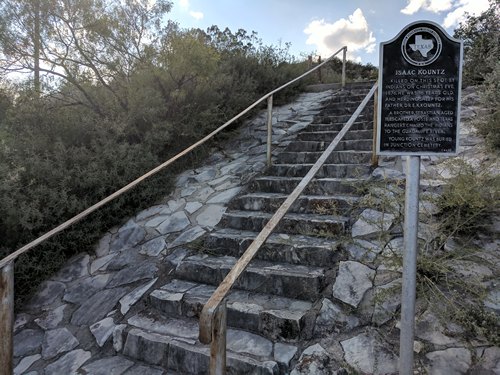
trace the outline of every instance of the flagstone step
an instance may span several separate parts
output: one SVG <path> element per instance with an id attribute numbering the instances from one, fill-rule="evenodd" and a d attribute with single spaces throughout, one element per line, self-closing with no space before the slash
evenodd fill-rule
<path id="1" fill-rule="evenodd" d="M 302 234 L 312 236 L 324 236 L 333 237 L 344 233 L 348 225 L 349 221 L 347 217 L 331 215 L 307 214 L 287 213 L 276 227 L 276 231 L 282 233 Z M 224 214 L 222 220 L 222 225 L 230 228 L 258 232 L 260 232 L 272 216 L 272 214 L 258 211 L 231 211 Z"/>
<path id="2" fill-rule="evenodd" d="M 352 195 L 301 195 L 288 211 L 290 213 L 321 214 L 341 214 L 347 216 L 359 201 L 359 197 Z M 278 209 L 288 196 L 286 194 L 263 192 L 256 192 L 242 195 L 232 200 L 228 208 L 234 210 L 259 211 L 273 213 Z"/>
<path id="3" fill-rule="evenodd" d="M 327 115 L 319 114 L 314 117 L 313 125 L 317 123 L 324 124 L 334 124 L 338 123 L 345 124 L 352 116 L 352 114 L 336 115 Z M 367 115 L 363 113 L 358 116 L 357 119 L 358 122 L 367 121 L 373 121 L 373 115 Z"/>
<path id="4" fill-rule="evenodd" d="M 160 314 L 138 314 L 128 320 L 129 329 L 127 333 L 123 350 L 123 354 L 131 358 L 168 369 L 166 373 L 176 372 L 187 375 L 208 374 L 210 359 L 210 346 L 199 343 L 198 336 L 199 328 L 196 319 L 182 319 L 164 318 Z M 270 375 L 287 372 L 290 362 L 297 351 L 296 347 L 289 344 L 275 343 L 261 336 L 244 331 L 232 329 L 227 330 L 227 370 L 226 374 L 239 375 L 243 374 Z"/>
<path id="5" fill-rule="evenodd" d="M 367 179 L 357 178 L 314 178 L 304 190 L 304 194 L 309 195 L 319 195 L 356 194 L 360 192 L 360 188 L 364 185 Z M 251 192 L 266 192 L 290 194 L 296 187 L 302 179 L 301 177 L 262 176 L 262 177 L 255 178 L 251 186 Z"/>
<path id="6" fill-rule="evenodd" d="M 346 151 L 333 151 L 326 161 L 329 164 L 363 164 L 371 162 L 372 155 L 371 151 L 348 150 Z M 315 163 L 323 152 L 282 152 L 276 156 L 276 164 L 300 164 L 304 163 L 309 164 Z"/>
<path id="7" fill-rule="evenodd" d="M 331 177 L 335 178 L 352 177 L 368 177 L 371 171 L 371 167 L 366 164 L 324 164 L 318 171 L 316 174 L 316 178 Z M 274 164 L 268 169 L 267 173 L 268 175 L 288 177 L 303 177 L 309 172 L 313 165 L 314 164 Z"/>
<path id="8" fill-rule="evenodd" d="M 241 329 L 255 333 L 272 340 L 278 340 L 293 341 L 311 338 L 312 334 L 315 315 L 311 310 L 312 302 L 238 290 L 231 290 L 226 299 L 228 312 L 227 319 L 228 326 Z M 190 282 L 175 279 L 150 294 L 149 301 L 151 305 L 159 311 L 171 317 L 193 317 L 198 319 L 204 305 L 216 290 L 216 286 Z"/>
<path id="9" fill-rule="evenodd" d="M 276 233 L 272 233 L 256 254 L 255 259 L 263 260 L 273 262 L 282 262 L 292 264 L 317 266 L 318 267 L 330 267 L 343 257 L 343 249 L 340 241 L 336 239 L 295 234 Z M 208 235 L 205 239 L 204 246 L 204 250 L 208 253 L 219 256 L 227 255 L 239 258 L 247 249 L 257 236 L 259 232 L 244 231 L 228 228 L 220 228 Z"/>
<path id="10" fill-rule="evenodd" d="M 316 141 L 302 141 L 299 140 L 290 142 L 288 146 L 286 147 L 285 152 L 297 151 L 300 152 L 311 152 L 324 151 L 330 144 L 332 140 Z M 372 138 L 367 140 L 347 140 L 338 142 L 335 150 L 339 151 L 352 150 L 371 150 L 373 143 Z"/>
<path id="11" fill-rule="evenodd" d="M 330 132 L 340 132 L 345 125 L 347 121 L 343 122 L 333 123 L 321 123 L 319 122 L 308 125 L 305 130 L 307 132 L 321 132 L 325 131 Z M 355 121 L 352 125 L 349 131 L 346 136 L 352 132 L 364 130 L 368 130 L 373 133 L 373 123 L 370 121 Z M 300 132 L 298 136 L 300 138 Z"/>
<path id="12" fill-rule="evenodd" d="M 298 134 L 297 140 L 302 141 L 324 141 L 331 142 L 339 133 L 339 131 L 315 130 L 316 131 L 305 131 Z M 345 134 L 343 140 L 373 140 L 373 130 L 351 130 Z M 309 128 L 305 129 L 309 130 Z"/>
<path id="13" fill-rule="evenodd" d="M 289 298 L 313 301 L 319 298 L 330 277 L 329 273 L 324 268 L 311 266 L 268 262 L 254 259 L 234 284 L 234 288 L 259 293 L 265 293 Z M 176 277 L 183 280 L 214 285 L 219 285 L 227 274 L 236 263 L 237 259 L 230 256 L 215 257 L 204 254 L 200 254 L 185 258 L 176 269 Z"/>

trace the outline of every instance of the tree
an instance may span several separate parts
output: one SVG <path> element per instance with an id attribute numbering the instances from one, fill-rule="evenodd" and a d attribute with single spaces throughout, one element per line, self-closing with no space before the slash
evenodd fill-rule
<path id="1" fill-rule="evenodd" d="M 490 0 L 490 5 L 489 9 L 477 16 L 468 15 L 465 21 L 461 23 L 454 33 L 455 37 L 463 40 L 464 44 L 464 79 L 466 83 L 476 84 L 484 81 L 487 74 L 491 74 L 495 68 L 495 64 L 499 61 L 500 57 L 500 0 Z"/>
<path id="2" fill-rule="evenodd" d="M 68 95 L 56 97 L 70 104 L 78 103 L 92 108 L 94 112 L 104 116 L 103 106 L 91 93 L 91 88 L 97 85 L 113 98 L 113 102 L 123 109 L 127 108 L 127 96 L 124 87 L 136 65 L 150 56 L 154 48 L 158 44 L 163 31 L 162 19 L 171 8 L 171 2 L 164 0 L 156 0 L 153 5 L 149 0 L 43 0 L 0 0 L 0 67 L 6 72 L 34 73 L 36 79 L 41 73 L 45 77 L 44 82 L 45 90 L 55 90 L 63 81 L 71 86 L 73 90 L 67 90 Z M 35 78 L 35 88 L 40 85 Z"/>

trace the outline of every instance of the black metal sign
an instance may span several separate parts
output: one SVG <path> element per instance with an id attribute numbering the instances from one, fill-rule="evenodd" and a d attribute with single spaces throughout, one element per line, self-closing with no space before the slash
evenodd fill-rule
<path id="1" fill-rule="evenodd" d="M 393 39 L 380 45 L 379 89 L 377 155 L 455 155 L 458 151 L 458 129 L 460 109 L 462 58 L 463 51 L 462 42 L 451 37 L 438 24 L 428 21 L 420 21 L 408 25 Z"/>

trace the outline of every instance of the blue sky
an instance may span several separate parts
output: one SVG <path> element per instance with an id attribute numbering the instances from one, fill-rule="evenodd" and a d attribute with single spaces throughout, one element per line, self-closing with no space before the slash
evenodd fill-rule
<path id="1" fill-rule="evenodd" d="M 298 57 L 314 53 L 326 57 L 344 45 L 348 46 L 348 57 L 353 60 L 378 65 L 378 43 L 391 39 L 406 25 L 414 21 L 423 20 L 433 21 L 441 25 L 451 34 L 462 19 L 465 13 L 478 14 L 488 8 L 488 0 L 323 0 L 173 0 L 173 8 L 168 17 L 184 28 L 198 27 L 204 29 L 214 24 L 223 29 L 228 26 L 232 31 L 242 28 L 248 31 L 256 31 L 265 44 L 293 43 L 289 52 Z"/>

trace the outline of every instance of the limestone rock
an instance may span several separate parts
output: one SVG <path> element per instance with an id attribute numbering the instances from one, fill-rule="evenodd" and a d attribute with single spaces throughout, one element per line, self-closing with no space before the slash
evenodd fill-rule
<path id="1" fill-rule="evenodd" d="M 162 234 L 166 234 L 171 233 L 178 232 L 186 228 L 190 223 L 190 222 L 186 215 L 182 210 L 173 214 L 166 220 L 157 227 L 157 230 Z"/>
<path id="2" fill-rule="evenodd" d="M 352 329 L 360 324 L 359 320 L 357 317 L 346 314 L 339 305 L 335 304 L 328 299 L 324 298 L 322 302 L 322 306 L 320 311 L 316 319 L 315 334 L 327 333 L 333 329 L 336 331 L 346 328 L 347 329 Z"/>
<path id="3" fill-rule="evenodd" d="M 65 282 L 68 282 L 84 276 L 89 276 L 89 270 L 88 268 L 90 259 L 89 255 L 84 253 L 76 256 L 70 260 L 68 264 L 63 267 L 57 274 L 54 278 L 54 280 Z"/>
<path id="4" fill-rule="evenodd" d="M 29 355 L 34 354 L 40 349 L 44 335 L 44 334 L 41 330 L 25 329 L 14 336 L 13 340 L 14 342 L 14 357 L 21 357 Z"/>
<path id="5" fill-rule="evenodd" d="M 153 257 L 157 256 L 164 250 L 166 246 L 165 239 L 162 237 L 157 237 L 145 243 L 141 246 L 140 253 L 143 254 Z"/>
<path id="6" fill-rule="evenodd" d="M 471 355 L 470 351 L 464 348 L 450 348 L 448 349 L 439 351 L 435 351 L 427 354 L 426 357 L 429 361 L 429 365 L 428 370 L 431 375 L 459 375 L 466 374 L 471 365 Z"/>
<path id="7" fill-rule="evenodd" d="M 32 297 L 28 305 L 29 308 L 38 309 L 42 307 L 51 305 L 61 298 L 64 292 L 66 287 L 64 283 L 56 281 L 50 281 L 50 280 L 42 283 L 38 289 L 37 293 Z"/>
<path id="8" fill-rule="evenodd" d="M 382 212 L 371 209 L 366 209 L 361 213 L 360 217 L 352 227 L 352 238 L 373 238 L 382 233 L 388 231 L 391 227 L 394 221 L 395 217 L 393 214 L 387 213 Z"/>
<path id="9" fill-rule="evenodd" d="M 360 263 L 352 261 L 348 261 L 339 263 L 339 269 L 333 289 L 333 297 L 334 297 L 356 308 L 361 301 L 366 291 L 372 287 L 373 285 L 372 281 L 375 275 L 375 271 Z"/>
<path id="10" fill-rule="evenodd" d="M 196 218 L 198 224 L 203 227 L 209 227 L 211 228 L 216 226 L 220 221 L 222 217 L 226 210 L 226 207 L 211 204 L 205 206 L 200 212 Z"/>
<path id="11" fill-rule="evenodd" d="M 157 267 L 154 263 L 146 261 L 127 268 L 123 269 L 114 275 L 107 287 L 112 288 L 132 283 L 140 280 L 147 279 L 151 279 L 155 277 L 158 271 Z"/>
<path id="12" fill-rule="evenodd" d="M 85 351 L 81 349 L 77 349 L 66 354 L 60 358 L 56 361 L 48 365 L 45 369 L 45 375 L 59 375 L 63 374 L 68 375 L 76 375 L 79 368 L 91 357 L 91 353 L 89 351 Z"/>
<path id="13" fill-rule="evenodd" d="M 121 304 L 120 312 L 124 315 L 129 311 L 130 307 L 136 303 L 154 284 L 159 278 L 156 278 L 145 284 L 138 287 L 131 292 L 120 299 L 120 306 Z"/>
<path id="14" fill-rule="evenodd" d="M 71 321 L 70 323 L 78 326 L 83 325 L 90 325 L 100 320 L 108 314 L 114 307 L 118 301 L 128 290 L 127 288 L 117 288 L 113 289 L 107 289 L 97 293 L 82 304 L 73 314 Z"/>
<path id="15" fill-rule="evenodd" d="M 137 225 L 124 230 L 118 233 L 117 237 L 112 240 L 110 247 L 110 251 L 114 252 L 129 248 L 133 248 L 138 244 L 145 238 L 146 234 L 145 229 Z"/>
<path id="16" fill-rule="evenodd" d="M 206 232 L 204 229 L 199 226 L 196 226 L 192 228 L 188 230 L 187 230 L 180 235 L 173 241 L 167 245 L 168 249 L 179 246 L 187 244 L 192 242 L 204 235 Z"/>
<path id="17" fill-rule="evenodd" d="M 74 348 L 79 345 L 79 341 L 71 334 L 67 328 L 61 328 L 52 330 L 46 332 L 45 335 L 42 346 L 42 356 L 45 360 L 53 358 L 62 353 L 68 352 Z"/>
<path id="18" fill-rule="evenodd" d="M 387 343 L 383 342 L 376 332 L 370 331 L 369 332 L 360 334 L 347 340 L 342 341 L 341 345 L 345 353 L 345 361 L 358 371 L 369 374 L 377 375 L 398 373 L 398 359 L 392 352 L 387 349 Z"/>
<path id="19" fill-rule="evenodd" d="M 69 305 L 65 304 L 60 306 L 53 310 L 49 310 L 45 316 L 46 317 L 35 319 L 35 323 L 43 329 L 46 330 L 57 328 L 59 324 L 63 321 L 64 317 L 64 312 Z"/>
<path id="20" fill-rule="evenodd" d="M 134 362 L 120 356 L 114 356 L 97 360 L 89 364 L 84 366 L 83 369 L 86 373 L 94 375 L 120 375 L 134 365 Z"/>
<path id="21" fill-rule="evenodd" d="M 116 326 L 112 317 L 108 317 L 94 324 L 89 327 L 91 332 L 94 336 L 99 347 L 102 347 L 113 333 Z"/>
<path id="22" fill-rule="evenodd" d="M 320 344 L 316 344 L 305 349 L 301 355 L 298 362 L 294 368 L 289 375 L 332 375 L 332 371 L 329 365 L 330 363 L 330 358 L 328 354 Z"/>
<path id="23" fill-rule="evenodd" d="M 14 369 L 13 373 L 15 374 L 13 375 L 18 375 L 25 374 L 28 369 L 37 361 L 42 358 L 40 354 L 35 354 L 35 355 L 24 357 L 17 365 Z"/>
<path id="24" fill-rule="evenodd" d="M 393 318 L 397 310 L 401 304 L 401 280 L 395 280 L 391 282 L 375 289 L 375 295 L 374 299 L 375 303 L 373 313 L 372 322 L 378 325 L 381 325 Z"/>

